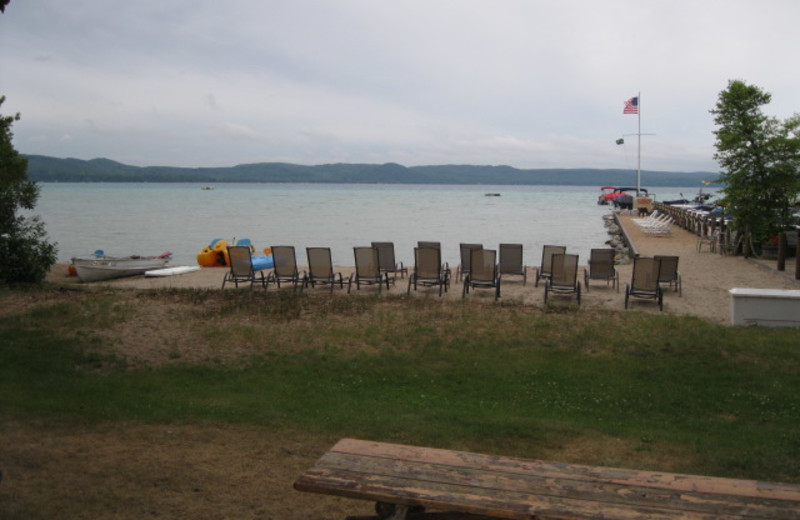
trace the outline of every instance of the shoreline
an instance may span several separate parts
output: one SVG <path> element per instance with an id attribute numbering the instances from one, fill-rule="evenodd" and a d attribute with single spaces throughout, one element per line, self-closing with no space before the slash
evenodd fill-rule
<path id="1" fill-rule="evenodd" d="M 722 255 L 707 251 L 697 252 L 697 236 L 674 225 L 670 236 L 655 236 L 644 234 L 628 215 L 619 215 L 619 221 L 631 242 L 630 246 L 642 256 L 665 255 L 679 255 L 679 269 L 683 282 L 682 297 L 667 287 L 664 292 L 664 313 L 670 315 L 693 316 L 715 323 L 730 324 L 730 288 L 800 289 L 800 282 L 792 279 L 795 259 L 789 259 L 785 273 L 770 267 L 769 262 Z M 164 278 L 131 277 L 85 285 L 135 289 L 220 289 L 228 268 L 204 267 L 198 271 Z M 588 289 L 582 286 L 582 309 L 624 310 L 625 283 L 630 283 L 633 262 L 617 265 L 621 287 L 618 293 L 602 282 L 593 281 Z M 545 306 L 543 283 L 535 288 L 535 266 L 528 265 L 528 285 L 523 285 L 521 276 L 507 276 L 502 279 L 500 301 L 512 302 L 541 307 Z M 55 264 L 47 279 L 54 283 L 79 284 L 77 277 L 69 276 L 67 264 Z M 452 265 L 453 277 L 450 290 L 442 297 L 447 300 L 462 300 L 462 284 L 456 277 L 456 266 Z M 489 303 L 494 303 L 494 291 L 474 290 L 466 298 Z M 632 300 L 631 310 L 659 313 L 658 307 L 653 302 Z M 398 278 L 388 294 L 406 294 L 408 279 Z M 421 288 L 410 293 L 415 297 L 438 297 L 438 290 Z M 556 296 L 551 300 L 553 305 L 573 306 L 576 299 Z M 341 271 L 345 278 L 355 270 L 353 266 L 337 266 L 335 271 Z M 357 292 L 354 287 L 351 296 L 377 291 L 375 287 L 366 287 Z M 583 267 L 588 259 L 580 258 L 579 278 L 583 284 Z M 305 291 L 328 295 L 327 287 Z M 346 295 L 346 286 L 344 292 L 338 289 L 333 292 Z M 236 290 L 230 283 L 225 290 Z"/>

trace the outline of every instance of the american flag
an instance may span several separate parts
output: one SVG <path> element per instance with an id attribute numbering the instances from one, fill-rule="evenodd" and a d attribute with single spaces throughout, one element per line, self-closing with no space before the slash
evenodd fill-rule
<path id="1" fill-rule="evenodd" d="M 639 100 L 637 95 L 637 97 L 633 97 L 628 100 L 624 102 L 624 109 L 623 114 L 638 114 L 639 109 L 638 104 Z"/>

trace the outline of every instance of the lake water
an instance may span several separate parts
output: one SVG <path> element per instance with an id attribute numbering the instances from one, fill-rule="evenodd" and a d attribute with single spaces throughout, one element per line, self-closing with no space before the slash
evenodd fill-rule
<path id="1" fill-rule="evenodd" d="M 413 248 L 418 240 L 442 242 L 443 259 L 456 266 L 459 262 L 459 242 L 481 243 L 487 248 L 496 248 L 499 243 L 523 243 L 526 265 L 539 265 L 543 244 L 565 244 L 570 252 L 578 252 L 582 263 L 593 247 L 603 247 L 607 237 L 602 218 L 611 209 L 595 204 L 600 187 L 552 186 L 355 185 L 335 184 L 216 184 L 213 190 L 203 190 L 199 183 L 43 183 L 36 212 L 45 222 L 50 241 L 58 242 L 58 261 L 67 262 L 71 257 L 88 254 L 98 249 L 114 255 L 153 255 L 168 250 L 173 252 L 173 265 L 196 265 L 196 255 L 214 238 L 229 240 L 250 238 L 258 250 L 271 245 L 295 245 L 300 265 L 306 263 L 305 248 L 309 246 L 331 246 L 334 264 L 354 265 L 352 248 L 375 241 L 394 241 L 397 259 L 413 266 Z M 678 198 L 680 192 L 692 197 L 697 188 L 659 188 L 657 200 Z M 486 197 L 485 193 L 501 193 L 500 197 Z"/>

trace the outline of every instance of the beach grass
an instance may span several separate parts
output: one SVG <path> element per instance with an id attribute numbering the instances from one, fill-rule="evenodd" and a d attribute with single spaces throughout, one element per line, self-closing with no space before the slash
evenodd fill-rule
<path id="1" fill-rule="evenodd" d="M 586 311 L 575 308 L 543 309 L 513 304 L 486 304 L 474 301 L 444 302 L 434 297 L 309 295 L 286 292 L 179 290 L 149 291 L 68 291 L 46 288 L 21 292 L 4 290 L 0 296 L 4 306 L 25 300 L 0 321 L 0 414 L 9 417 L 49 417 L 91 423 L 132 421 L 147 424 L 207 422 L 256 426 L 544 458 L 559 454 L 576 462 L 626 466 L 650 465 L 651 469 L 800 483 L 800 353 L 797 329 L 731 328 L 691 318 L 630 311 Z M 133 340 L 119 330 L 157 345 L 165 353 L 159 361 L 145 362 L 119 346 Z M 143 323 L 142 307 L 160 307 L 163 321 Z M 173 335 L 179 325 L 192 331 L 189 337 Z M 610 449 L 618 441 L 626 450 Z"/>

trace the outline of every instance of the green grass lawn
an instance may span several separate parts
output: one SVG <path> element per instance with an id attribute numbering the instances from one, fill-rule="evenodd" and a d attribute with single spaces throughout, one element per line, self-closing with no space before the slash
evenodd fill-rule
<path id="1" fill-rule="evenodd" d="M 516 305 L 488 305 L 472 302 L 446 303 L 427 298 L 268 294 L 237 292 L 166 291 L 138 297 L 146 305 L 165 300 L 180 305 L 182 319 L 194 320 L 199 344 L 225 340 L 253 350 L 248 358 L 234 362 L 187 362 L 177 350 L 171 363 L 133 366 L 125 357 L 114 353 L 113 334 L 99 335 L 92 332 L 137 324 L 137 306 L 115 291 L 67 300 L 57 292 L 35 292 L 38 303 L 1 319 L 0 331 L 0 415 L 63 418 L 82 421 L 131 421 L 157 423 L 206 421 L 291 428 L 349 436 L 544 458 L 566 444 L 597 443 L 592 462 L 627 465 L 634 462 L 603 456 L 601 439 L 619 439 L 636 452 L 652 454 L 654 469 L 793 482 L 800 482 L 800 330 L 737 328 L 709 324 L 697 319 L 635 312 L 551 311 Z M 6 291 L 0 296 L 5 305 L 31 294 Z"/>

